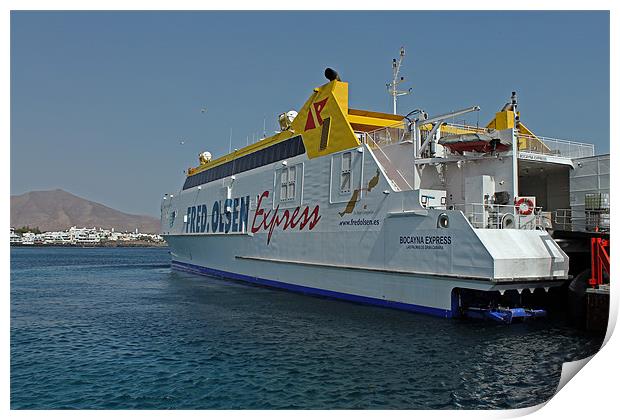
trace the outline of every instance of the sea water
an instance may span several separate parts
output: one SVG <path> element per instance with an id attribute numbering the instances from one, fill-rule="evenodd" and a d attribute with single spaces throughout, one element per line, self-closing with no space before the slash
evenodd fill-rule
<path id="1" fill-rule="evenodd" d="M 562 362 L 583 358 L 596 352 L 602 344 L 602 334 L 588 334 L 569 328 L 560 317 L 507 326 L 480 321 L 448 320 L 393 310 L 307 296 L 170 270 L 170 256 L 167 248 L 11 248 L 11 310 L 10 375 L 11 409 L 424 409 L 521 408 L 541 403 L 552 397 L 559 381 Z"/>

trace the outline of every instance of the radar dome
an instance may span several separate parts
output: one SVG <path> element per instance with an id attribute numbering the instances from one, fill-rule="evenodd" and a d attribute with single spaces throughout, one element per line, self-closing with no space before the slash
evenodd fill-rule
<path id="1" fill-rule="evenodd" d="M 289 112 L 283 113 L 279 115 L 278 120 L 280 127 L 281 131 L 284 131 L 290 128 L 293 121 L 297 116 L 299 114 L 294 110 L 290 110 Z"/>
<path id="2" fill-rule="evenodd" d="M 211 153 L 207 151 L 200 153 L 199 158 L 200 164 L 205 164 L 211 161 L 212 157 Z"/>

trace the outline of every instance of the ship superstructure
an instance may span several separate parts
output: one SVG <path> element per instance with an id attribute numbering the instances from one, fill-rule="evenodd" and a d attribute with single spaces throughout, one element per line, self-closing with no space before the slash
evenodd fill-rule
<path id="1" fill-rule="evenodd" d="M 171 248 L 173 268 L 295 291 L 427 313 L 443 317 L 466 315 L 496 316 L 503 320 L 539 314 L 535 311 L 509 308 L 524 293 L 536 293 L 561 284 L 568 278 L 568 257 L 545 230 L 552 227 L 549 208 L 569 207 L 561 191 L 537 195 L 544 188 L 549 190 L 572 164 L 572 154 L 589 155 L 591 145 L 555 141 L 536 136 L 520 122 L 516 94 L 485 128 L 450 123 L 455 117 L 480 109 L 474 106 L 458 111 L 430 117 L 424 110 L 398 115 L 348 108 L 348 86 L 332 69 L 327 70 L 328 83 L 314 89 L 301 110 L 280 115 L 281 132 L 217 159 L 202 153 L 199 167 L 191 168 L 181 191 L 164 196 L 161 207 L 162 233 Z"/>

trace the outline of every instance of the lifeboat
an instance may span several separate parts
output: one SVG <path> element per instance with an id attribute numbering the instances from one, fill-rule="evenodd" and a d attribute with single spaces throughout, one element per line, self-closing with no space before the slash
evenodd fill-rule
<path id="1" fill-rule="evenodd" d="M 502 152 L 510 149 L 510 144 L 503 142 L 495 136 L 484 133 L 467 133 L 465 134 L 459 134 L 449 135 L 441 138 L 438 143 L 443 146 L 454 152 L 462 153 L 463 152 L 476 152 L 481 153 Z"/>

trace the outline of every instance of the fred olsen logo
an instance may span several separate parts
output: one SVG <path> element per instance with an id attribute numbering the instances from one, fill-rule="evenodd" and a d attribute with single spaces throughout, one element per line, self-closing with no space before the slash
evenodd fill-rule
<path id="1" fill-rule="evenodd" d="M 201 204 L 188 207 L 186 215 L 185 233 L 214 233 L 245 232 L 248 223 L 249 209 L 249 196 L 223 200 L 221 201 L 215 201 L 211 207 L 211 213 L 209 214 L 207 204 Z"/>
<path id="2" fill-rule="evenodd" d="M 325 108 L 328 98 L 322 100 L 312 104 L 308 111 L 308 114 L 305 126 L 306 131 L 317 127 L 323 125 L 323 119 L 321 115 L 322 110 Z M 314 115 L 312 114 L 314 110 Z"/>

